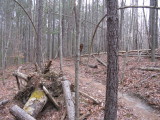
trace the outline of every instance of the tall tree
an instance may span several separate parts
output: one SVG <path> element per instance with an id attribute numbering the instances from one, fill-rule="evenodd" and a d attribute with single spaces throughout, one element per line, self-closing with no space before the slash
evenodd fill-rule
<path id="1" fill-rule="evenodd" d="M 60 69 L 62 73 L 62 69 L 63 61 L 62 62 L 63 57 L 62 44 L 62 38 L 63 40 L 62 33 L 62 15 L 61 2 L 63 1 L 59 0 L 59 13 L 60 11 L 59 18 L 59 37 L 60 43 L 59 41 L 60 45 L 59 43 L 60 53 Z"/>
<path id="2" fill-rule="evenodd" d="M 108 55 L 107 61 L 108 65 L 107 66 L 107 77 L 106 92 L 106 96 L 105 113 L 104 120 L 116 120 L 117 116 L 117 104 L 118 86 L 118 13 L 117 8 L 118 4 L 118 0 L 106 0 L 107 12 L 108 17 L 107 18 L 107 39 L 108 43 L 107 50 L 107 57 Z"/>
<path id="3" fill-rule="evenodd" d="M 41 52 L 41 42 L 42 32 L 42 28 L 43 24 L 42 26 L 43 21 L 42 23 L 43 19 L 43 0 L 39 0 L 38 15 L 38 33 L 36 43 L 36 61 L 41 68 L 42 55 Z"/>
<path id="4" fill-rule="evenodd" d="M 77 7 L 75 2 L 75 10 L 74 8 L 75 14 L 76 30 L 76 57 L 75 72 L 75 91 L 76 89 L 75 96 L 75 120 L 79 120 L 79 71 L 80 55 L 80 41 L 81 35 L 80 37 L 81 33 L 81 13 L 80 15 L 81 7 L 81 0 L 78 0 L 78 5 Z"/>
<path id="5" fill-rule="evenodd" d="M 150 41 L 151 55 L 151 61 L 154 62 L 155 60 L 155 53 L 156 43 L 159 43 L 155 41 L 159 41 L 157 39 L 157 27 L 158 25 L 157 20 L 158 16 L 157 18 L 158 14 L 157 13 L 158 11 L 157 10 L 153 8 L 154 9 L 150 9 L 150 13 L 149 24 L 149 35 Z M 156 0 L 150 0 L 150 6 L 152 6 L 156 7 L 158 5 L 158 1 Z"/>

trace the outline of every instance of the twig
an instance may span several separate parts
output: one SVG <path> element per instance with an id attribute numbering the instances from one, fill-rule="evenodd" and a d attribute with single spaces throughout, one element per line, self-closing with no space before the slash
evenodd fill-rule
<path id="1" fill-rule="evenodd" d="M 61 120 L 65 120 L 67 114 L 66 110 L 65 110 L 61 118 Z"/>

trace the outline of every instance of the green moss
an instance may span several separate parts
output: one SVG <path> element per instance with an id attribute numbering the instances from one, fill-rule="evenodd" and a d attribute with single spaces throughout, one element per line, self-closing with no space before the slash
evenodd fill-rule
<path id="1" fill-rule="evenodd" d="M 45 96 L 45 93 L 41 90 L 36 90 L 30 95 L 32 96 L 29 98 L 33 98 L 40 99 Z"/>

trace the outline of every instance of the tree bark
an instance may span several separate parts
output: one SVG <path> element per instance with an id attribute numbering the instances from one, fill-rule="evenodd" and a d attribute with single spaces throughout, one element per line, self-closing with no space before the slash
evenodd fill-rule
<path id="1" fill-rule="evenodd" d="M 36 43 L 36 61 L 40 67 L 41 69 L 42 55 L 41 46 L 42 32 L 42 28 L 43 24 L 42 26 L 43 20 L 42 16 L 43 18 L 43 0 L 39 0 L 38 16 L 38 33 Z"/>
<path id="2" fill-rule="evenodd" d="M 118 85 L 118 13 L 117 9 L 118 5 L 118 1 L 116 0 L 106 0 L 107 6 L 107 13 L 108 17 L 107 20 L 107 39 L 108 43 L 107 50 L 107 57 L 108 55 L 107 61 L 108 65 L 107 66 L 107 76 L 106 93 L 106 98 L 105 109 L 105 113 L 104 120 L 116 120 L 117 118 L 117 107 Z"/>

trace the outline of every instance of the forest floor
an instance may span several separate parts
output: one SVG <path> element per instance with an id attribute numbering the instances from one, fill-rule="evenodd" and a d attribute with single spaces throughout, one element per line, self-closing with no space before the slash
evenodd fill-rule
<path id="1" fill-rule="evenodd" d="M 157 59 L 157 62 L 150 62 L 150 58 L 145 58 L 129 57 L 124 61 L 124 57 L 119 57 L 119 80 L 118 107 L 118 120 L 160 120 L 160 76 L 159 72 L 153 71 L 145 71 L 138 69 L 141 67 L 160 67 L 160 63 Z M 89 64 L 95 64 L 99 67 L 95 69 L 91 68 L 88 68 L 84 65 L 80 64 L 80 90 L 92 96 L 98 100 L 103 104 L 97 105 L 91 104 L 89 100 L 84 102 L 83 97 L 80 98 L 80 114 L 85 114 L 90 111 L 91 115 L 86 120 L 103 120 L 104 112 L 105 95 L 106 77 L 106 67 L 97 62 L 94 58 L 91 58 Z M 14 120 L 14 117 L 10 114 L 8 109 L 16 103 L 12 99 L 17 92 L 17 87 L 15 78 L 12 76 L 12 72 L 18 68 L 14 66 L 6 69 L 5 80 L 5 85 L 2 84 L 2 80 L 0 83 L 0 100 L 7 99 L 12 100 L 5 106 L 0 108 L 0 120 Z M 74 76 L 75 72 L 74 67 L 74 58 L 65 58 L 63 67 L 64 73 L 68 80 L 74 83 Z M 53 109 L 48 109 L 47 111 L 43 111 L 38 117 L 38 120 L 60 120 L 60 119 L 64 112 L 64 108 L 60 112 Z M 24 64 L 22 68 L 22 72 L 26 73 L 33 71 L 34 67 L 32 64 Z M 51 70 L 59 72 L 59 59 L 57 59 L 52 62 Z M 107 58 L 105 54 L 96 56 L 103 61 L 107 61 Z M 81 59 L 82 63 L 87 63 L 87 57 L 82 57 Z M 3 76 L 0 76 L 1 81 Z"/>

